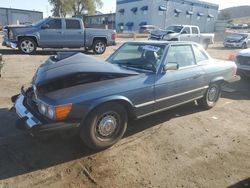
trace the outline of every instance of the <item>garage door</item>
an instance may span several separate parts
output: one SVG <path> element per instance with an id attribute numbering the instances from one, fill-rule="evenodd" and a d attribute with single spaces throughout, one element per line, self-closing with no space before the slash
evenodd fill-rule
<path id="1" fill-rule="evenodd" d="M 28 13 L 16 12 L 12 12 L 11 14 L 12 20 L 12 24 L 17 24 L 19 22 L 21 24 L 31 23 L 30 14 Z"/>

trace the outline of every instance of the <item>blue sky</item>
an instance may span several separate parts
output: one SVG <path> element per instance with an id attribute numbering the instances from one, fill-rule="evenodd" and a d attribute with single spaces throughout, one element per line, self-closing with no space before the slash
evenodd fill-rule
<path id="1" fill-rule="evenodd" d="M 15 8 L 32 10 L 36 10 L 44 12 L 44 17 L 50 16 L 51 14 L 51 7 L 47 0 L 0 0 L 0 7 L 10 7 Z M 250 5 L 250 0 L 236 0 L 238 1 L 230 0 L 205 0 L 212 3 L 220 4 L 220 9 L 221 9 L 234 6 L 246 5 Z M 102 9 L 100 11 L 104 13 L 114 12 L 116 8 L 116 0 L 103 0 L 104 5 Z"/>

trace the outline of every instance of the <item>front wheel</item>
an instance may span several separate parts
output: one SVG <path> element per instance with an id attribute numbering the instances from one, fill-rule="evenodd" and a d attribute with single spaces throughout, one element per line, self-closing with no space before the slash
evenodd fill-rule
<path id="1" fill-rule="evenodd" d="M 37 45 L 35 41 L 31 38 L 30 38 L 24 37 L 26 38 L 21 38 L 23 39 L 19 40 L 18 44 L 18 48 L 21 53 L 28 54 L 32 54 L 36 51 Z"/>
<path id="2" fill-rule="evenodd" d="M 245 43 L 242 44 L 242 49 L 246 49 L 247 48 L 247 44 Z"/>
<path id="3" fill-rule="evenodd" d="M 211 84 L 207 90 L 205 94 L 202 99 L 197 100 L 197 102 L 201 107 L 206 109 L 210 109 L 214 107 L 218 101 L 221 95 L 221 89 L 219 84 Z"/>
<path id="4" fill-rule="evenodd" d="M 90 148 L 96 150 L 102 150 L 112 146 L 122 138 L 126 130 L 127 126 L 127 113 L 124 107 L 118 103 L 116 103 L 110 102 L 112 103 L 107 103 L 102 105 L 98 107 L 94 110 L 91 113 L 83 123 L 81 127 L 80 136 L 84 143 Z"/>
<path id="5" fill-rule="evenodd" d="M 106 46 L 107 46 L 105 41 L 101 40 L 95 40 L 93 44 L 93 51 L 97 54 L 103 54 L 106 50 Z"/>

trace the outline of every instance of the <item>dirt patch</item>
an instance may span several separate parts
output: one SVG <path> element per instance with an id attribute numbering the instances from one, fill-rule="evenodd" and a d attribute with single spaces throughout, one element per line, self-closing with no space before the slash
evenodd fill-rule
<path id="1" fill-rule="evenodd" d="M 0 53 L 4 54 L 5 66 L 3 70 L 3 76 L 0 80 L 0 187 L 108 187 L 171 187 L 235 187 L 250 184 L 250 149 L 250 86 L 248 81 L 238 81 L 229 86 L 233 90 L 225 90 L 217 106 L 209 111 L 202 111 L 199 107 L 192 103 L 176 109 L 164 112 L 136 121 L 129 122 L 129 128 L 124 138 L 112 148 L 98 153 L 93 153 L 82 144 L 79 138 L 63 138 L 56 136 L 44 141 L 24 134 L 16 130 L 14 126 L 16 117 L 7 110 L 11 106 L 10 97 L 19 92 L 21 86 L 29 83 L 36 69 L 52 53 L 47 51 L 38 51 L 37 55 L 32 56 L 19 54 L 15 51 L 4 48 L 0 48 Z M 221 43 L 217 43 L 208 50 L 212 57 L 223 59 L 227 59 L 229 53 L 235 53 L 240 50 L 223 49 Z M 117 47 L 110 47 L 105 55 L 95 57 L 104 59 Z"/>

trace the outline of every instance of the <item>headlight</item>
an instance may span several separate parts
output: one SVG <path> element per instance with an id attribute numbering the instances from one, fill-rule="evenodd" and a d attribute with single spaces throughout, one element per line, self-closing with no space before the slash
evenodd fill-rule
<path id="1" fill-rule="evenodd" d="M 38 106 L 39 111 L 42 115 L 46 115 L 47 108 L 45 104 L 40 102 Z"/>
<path id="2" fill-rule="evenodd" d="M 62 120 L 66 119 L 71 111 L 72 107 L 72 104 L 69 104 L 57 106 L 51 106 L 44 104 L 46 103 L 40 102 L 38 104 L 38 109 L 41 114 L 52 120 Z"/>
<path id="3" fill-rule="evenodd" d="M 55 119 L 55 109 L 54 108 L 50 106 L 51 107 L 48 107 L 47 113 L 47 117 L 51 119 Z"/>

